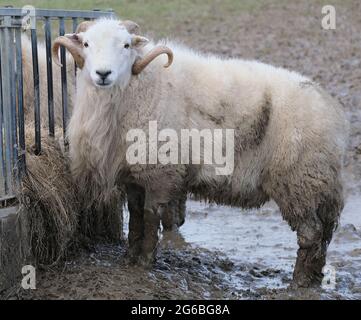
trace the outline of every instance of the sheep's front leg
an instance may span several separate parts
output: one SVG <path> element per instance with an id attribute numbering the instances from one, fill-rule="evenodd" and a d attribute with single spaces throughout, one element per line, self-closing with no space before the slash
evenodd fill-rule
<path id="1" fill-rule="evenodd" d="M 144 235 L 142 245 L 142 250 L 140 259 L 140 263 L 145 267 L 149 267 L 153 265 L 155 261 L 157 250 L 159 237 L 160 223 L 160 216 L 157 204 L 152 206 L 146 206 L 144 210 Z"/>
<path id="2" fill-rule="evenodd" d="M 152 266 L 155 261 L 157 251 L 159 236 L 161 217 L 161 206 L 168 202 L 170 200 L 166 200 L 167 189 L 159 188 L 155 191 L 151 190 L 146 190 L 144 212 L 144 235 L 142 245 L 142 251 L 141 255 L 140 262 L 143 266 L 148 267 Z"/>
<path id="3" fill-rule="evenodd" d="M 143 188 L 134 184 L 130 184 L 126 186 L 127 188 L 127 195 L 129 214 L 129 233 L 128 237 L 129 247 L 129 256 L 132 263 L 136 262 L 141 252 L 143 238 L 144 236 L 144 228 L 143 230 L 144 222 L 144 211 L 145 193 Z"/>
<path id="4" fill-rule="evenodd" d="M 150 171 L 152 170 L 145 171 L 145 178 L 140 180 L 145 188 L 144 217 L 144 229 L 141 254 L 139 262 L 146 267 L 150 267 L 155 261 L 158 243 L 161 218 L 161 212 L 160 208 L 170 202 L 171 200 L 176 198 L 176 196 L 181 190 L 178 186 L 183 185 L 185 170 L 181 167 L 176 170 L 172 166 L 168 167 L 157 167 L 158 170 Z"/>

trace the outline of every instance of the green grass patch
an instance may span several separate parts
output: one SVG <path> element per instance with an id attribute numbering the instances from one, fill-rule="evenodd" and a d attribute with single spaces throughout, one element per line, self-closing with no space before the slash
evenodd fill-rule
<path id="1" fill-rule="evenodd" d="M 21 7 L 25 5 L 32 5 L 38 8 L 78 10 L 90 10 L 97 9 L 106 10 L 112 8 L 118 16 L 136 21 L 144 30 L 154 32 L 155 37 L 161 37 L 177 35 L 177 30 L 184 24 L 194 25 L 193 21 L 196 21 L 200 24 L 211 24 L 213 20 L 221 17 L 230 18 L 237 18 L 246 12 L 249 13 L 259 12 L 262 8 L 270 6 L 281 6 L 289 4 L 290 0 L 0 0 L 0 6 L 10 4 L 16 7 Z M 321 7 L 326 4 L 332 4 L 336 6 L 344 6 L 350 4 L 353 0 L 313 0 Z"/>
<path id="2" fill-rule="evenodd" d="M 261 9 L 265 5 L 270 3 L 270 1 L 264 0 L 254 1 L 256 0 L 158 0 L 156 1 L 138 0 L 53 0 L 0 0 L 0 5 L 12 4 L 15 7 L 21 7 L 25 5 L 32 5 L 38 8 L 78 10 L 92 10 L 96 8 L 104 10 L 111 8 L 121 17 L 133 20 L 137 22 L 146 30 L 151 30 L 155 32 L 160 36 L 176 33 L 177 26 L 182 23 L 190 23 L 196 19 L 206 23 L 215 17 L 235 15 L 245 12 L 250 12 Z M 281 0 L 274 0 L 278 2 Z"/>

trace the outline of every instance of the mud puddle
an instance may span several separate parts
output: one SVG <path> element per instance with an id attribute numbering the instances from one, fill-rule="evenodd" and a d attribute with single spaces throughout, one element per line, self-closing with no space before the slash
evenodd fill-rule
<path id="1" fill-rule="evenodd" d="M 333 298 L 355 299 L 361 297 L 361 197 L 355 195 L 349 197 L 341 217 L 340 224 L 329 247 L 325 272 L 331 280 L 333 284 L 326 285 L 324 290 L 304 290 L 302 294 L 283 290 L 288 287 L 296 258 L 297 246 L 296 234 L 291 231 L 287 223 L 283 221 L 277 206 L 273 203 L 269 203 L 260 209 L 243 211 L 239 209 L 219 206 L 211 206 L 192 201 L 188 202 L 186 223 L 180 231 L 186 242 L 190 243 L 193 247 L 200 247 L 208 250 L 220 252 L 235 265 L 231 273 L 231 281 L 237 289 L 244 290 L 249 289 L 256 294 L 262 292 L 263 298 L 269 295 L 275 298 L 289 297 L 326 299 Z M 237 268 L 248 272 L 236 272 Z"/>

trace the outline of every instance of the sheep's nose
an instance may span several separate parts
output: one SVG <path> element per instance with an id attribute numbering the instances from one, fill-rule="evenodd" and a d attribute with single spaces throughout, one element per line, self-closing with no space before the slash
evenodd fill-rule
<path id="1" fill-rule="evenodd" d="M 98 74 L 102 80 L 104 80 L 113 72 L 109 70 L 99 70 L 95 72 L 97 73 L 95 74 Z"/>

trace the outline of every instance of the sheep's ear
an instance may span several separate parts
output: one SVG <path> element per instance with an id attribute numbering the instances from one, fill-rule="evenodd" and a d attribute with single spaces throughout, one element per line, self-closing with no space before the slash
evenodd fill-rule
<path id="1" fill-rule="evenodd" d="M 132 39 L 132 47 L 137 48 L 141 48 L 145 46 L 149 41 L 147 38 L 140 36 L 133 36 Z"/>
<path id="2" fill-rule="evenodd" d="M 93 25 L 95 24 L 95 21 L 84 21 L 80 23 L 77 27 L 76 32 L 77 34 L 85 32 Z"/>
<path id="3" fill-rule="evenodd" d="M 138 34 L 140 30 L 140 28 L 138 24 L 134 22 L 129 20 L 126 20 L 120 23 L 120 24 L 124 26 L 130 34 Z"/>

